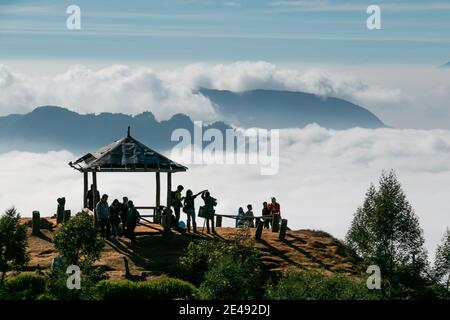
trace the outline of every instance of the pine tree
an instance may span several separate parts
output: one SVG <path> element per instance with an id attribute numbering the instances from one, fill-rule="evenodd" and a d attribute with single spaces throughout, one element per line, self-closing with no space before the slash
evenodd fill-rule
<path id="1" fill-rule="evenodd" d="M 357 209 L 350 228 L 347 234 L 346 241 L 367 264 L 374 264 L 380 267 L 385 283 L 398 282 L 398 276 L 405 277 L 411 282 L 421 277 L 426 270 L 427 264 L 427 255 L 424 246 L 423 232 L 419 225 L 419 221 L 407 199 L 394 171 L 383 172 L 379 182 L 378 190 L 372 184 L 367 192 L 363 205 Z"/>
<path id="2" fill-rule="evenodd" d="M 437 247 L 434 264 L 434 272 L 436 277 L 438 281 L 445 283 L 447 290 L 450 290 L 450 232 L 448 228 L 442 240 L 442 243 Z"/>
<path id="3" fill-rule="evenodd" d="M 13 268 L 19 268 L 25 265 L 28 261 L 29 257 L 27 253 L 27 237 L 26 226 L 20 223 L 20 217 L 15 208 L 11 208 L 6 210 L 4 215 L 0 219 L 0 270 L 1 274 L 0 279 L 0 285 L 2 285 L 7 271 Z"/>

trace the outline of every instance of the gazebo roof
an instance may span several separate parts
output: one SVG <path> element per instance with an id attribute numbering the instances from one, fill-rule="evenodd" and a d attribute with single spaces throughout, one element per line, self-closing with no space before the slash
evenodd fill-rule
<path id="1" fill-rule="evenodd" d="M 82 172 L 172 172 L 183 172 L 188 168 L 175 162 L 146 146 L 130 136 L 130 129 L 128 129 L 128 135 L 125 137 L 105 146 L 93 153 L 88 153 L 74 162 L 68 163 L 71 167 Z"/>

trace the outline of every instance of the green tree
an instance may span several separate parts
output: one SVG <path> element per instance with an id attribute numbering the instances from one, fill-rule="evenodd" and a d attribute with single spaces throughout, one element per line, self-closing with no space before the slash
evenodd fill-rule
<path id="1" fill-rule="evenodd" d="M 437 247 L 434 264 L 434 272 L 436 277 L 438 281 L 445 283 L 447 290 L 450 290 L 450 232 L 448 228 L 442 240 L 442 243 Z"/>
<path id="2" fill-rule="evenodd" d="M 390 172 L 383 172 L 379 182 L 378 190 L 372 184 L 367 192 L 363 205 L 357 209 L 346 238 L 347 244 L 352 248 L 364 259 L 367 264 L 374 264 L 379 266 L 382 272 L 383 282 L 383 291 L 388 294 L 389 287 L 394 283 L 408 285 L 416 283 L 426 271 L 427 263 L 427 255 L 424 246 L 423 232 L 420 226 L 419 221 L 407 199 L 401 185 L 392 169 Z"/>
<path id="3" fill-rule="evenodd" d="M 89 216 L 86 212 L 81 212 L 62 226 L 58 231 L 54 239 L 54 244 L 60 255 L 68 265 L 89 266 L 99 259 L 105 243 L 99 234 L 93 222 L 93 218 Z"/>
<path id="4" fill-rule="evenodd" d="M 4 215 L 0 219 L 0 272 L 2 272 L 0 283 L 2 286 L 6 272 L 12 268 L 18 268 L 24 266 L 28 261 L 29 257 L 27 253 L 27 233 L 26 226 L 20 223 L 20 216 L 14 207 L 6 210 Z"/>

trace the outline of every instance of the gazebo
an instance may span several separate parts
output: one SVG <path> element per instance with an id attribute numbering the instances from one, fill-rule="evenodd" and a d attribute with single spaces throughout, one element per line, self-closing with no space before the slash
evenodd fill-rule
<path id="1" fill-rule="evenodd" d="M 166 208 L 170 208 L 171 202 L 171 189 L 172 173 L 181 172 L 185 172 L 188 168 L 175 162 L 146 146 L 132 137 L 130 133 L 130 127 L 128 128 L 127 136 L 99 149 L 93 153 L 88 153 L 74 162 L 68 163 L 71 167 L 83 173 L 84 177 L 83 207 L 87 209 L 88 177 L 88 173 L 92 172 L 92 182 L 94 194 L 93 202 L 95 203 L 100 199 L 95 199 L 97 191 L 97 173 L 120 172 L 156 172 L 156 203 L 155 207 L 150 206 L 146 207 L 136 207 L 139 209 L 154 209 L 154 217 L 156 218 L 161 208 L 160 189 L 160 172 L 167 173 L 167 201 Z"/>

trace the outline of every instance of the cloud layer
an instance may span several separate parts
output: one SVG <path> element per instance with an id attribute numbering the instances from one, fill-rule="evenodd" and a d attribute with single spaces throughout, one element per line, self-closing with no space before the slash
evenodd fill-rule
<path id="1" fill-rule="evenodd" d="M 82 113 L 119 112 L 135 114 L 145 111 L 151 111 L 160 119 L 166 119 L 177 112 L 183 112 L 198 120 L 212 120 L 217 118 L 210 100 L 192 91 L 202 87 L 240 91 L 255 89 L 268 89 L 302 91 L 313 93 L 326 97 L 333 96 L 349 100 L 368 108 L 389 125 L 400 127 L 431 128 L 450 128 L 447 119 L 450 115 L 448 104 L 450 97 L 450 71 L 426 68 L 372 68 L 353 69 L 349 68 L 334 70 L 330 68 L 295 68 L 281 67 L 262 61 L 211 65 L 200 63 L 172 69 L 156 70 L 146 67 L 131 67 L 116 65 L 97 70 L 93 70 L 83 66 L 74 66 L 62 73 L 51 76 L 40 76 L 16 73 L 6 66 L 0 64 L 0 115 L 15 113 L 24 113 L 32 110 L 39 105 L 60 105 Z"/>
<path id="2" fill-rule="evenodd" d="M 308 228 L 325 230 L 340 238 L 344 237 L 356 208 L 362 203 L 365 193 L 371 182 L 377 183 L 382 170 L 395 169 L 411 204 L 415 209 L 424 230 L 428 249 L 433 252 L 450 221 L 448 195 L 450 180 L 450 131 L 440 130 L 427 131 L 417 130 L 379 129 L 375 130 L 361 129 L 333 131 L 313 125 L 303 129 L 282 130 L 280 145 L 280 172 L 274 176 L 261 176 L 259 165 L 224 165 L 190 166 L 189 172 L 176 174 L 172 185 L 182 184 L 196 191 L 207 188 L 219 199 L 218 212 L 232 214 L 236 212 L 238 207 L 252 203 L 257 214 L 262 202 L 276 195 L 282 206 L 282 213 L 289 221 L 289 226 L 294 229 Z M 15 204 L 24 215 L 30 215 L 33 210 L 40 210 L 43 215 L 53 214 L 56 208 L 56 199 L 61 196 L 67 196 L 67 207 L 76 212 L 82 205 L 82 176 L 66 164 L 77 156 L 65 151 L 44 154 L 12 152 L 0 156 L 0 175 L 2 179 L 0 186 L 0 202 L 2 209 Z M 101 191 L 109 194 L 112 199 L 127 195 L 139 205 L 154 205 L 154 183 L 152 174 L 99 174 L 99 187 Z"/>

